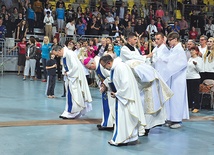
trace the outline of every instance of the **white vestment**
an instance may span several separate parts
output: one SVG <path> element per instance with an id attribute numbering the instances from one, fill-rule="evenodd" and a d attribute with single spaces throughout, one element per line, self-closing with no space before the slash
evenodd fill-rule
<path id="1" fill-rule="evenodd" d="M 115 99 L 111 97 L 111 91 L 107 91 L 102 93 L 102 102 L 103 106 L 102 121 L 101 126 L 106 127 L 113 127 L 115 114 Z M 95 77 L 97 80 L 99 86 L 102 82 L 103 83 L 108 87 L 109 86 L 108 83 L 110 83 L 110 71 L 107 70 L 103 68 L 103 66 L 99 64 L 100 57 L 96 56 L 95 55 L 94 60 L 96 64 L 96 68 L 95 73 L 96 73 Z M 109 88 L 108 90 L 110 90 Z"/>
<path id="2" fill-rule="evenodd" d="M 155 69 L 157 69 L 157 70 L 161 75 L 163 79 L 168 85 L 173 92 L 174 94 L 172 98 L 164 105 L 166 105 L 167 119 L 168 120 L 175 122 L 181 122 L 183 118 L 184 119 L 189 119 L 189 114 L 187 96 L 186 81 L 186 77 L 187 61 L 185 52 L 180 42 L 177 45 L 170 50 L 168 56 L 161 57 L 161 58 L 157 60 L 155 66 L 157 65 L 160 67 Z"/>
<path id="3" fill-rule="evenodd" d="M 116 90 L 115 97 L 116 95 L 116 103 L 115 107 L 116 111 L 115 116 L 115 124 L 113 136 L 111 142 L 112 143 L 116 145 L 122 143 L 126 143 L 137 140 L 138 138 L 138 132 L 139 126 L 145 126 L 146 123 L 144 113 L 143 107 L 141 103 L 140 93 L 138 87 L 137 82 L 129 66 L 121 61 L 121 59 L 116 58 L 113 62 L 111 70 L 111 79 L 115 86 Z"/>
<path id="4" fill-rule="evenodd" d="M 131 68 L 138 83 L 139 90 L 140 90 L 143 107 L 146 120 L 146 129 L 149 129 L 155 126 L 160 125 L 165 123 L 166 117 L 164 106 L 165 102 L 169 100 L 172 97 L 173 93 L 167 85 L 162 79 L 160 75 L 154 68 L 149 65 L 139 61 L 135 60 L 129 60 L 125 62 L 131 67 Z"/>
<path id="5" fill-rule="evenodd" d="M 126 45 L 121 48 L 120 57 L 122 60 L 124 62 L 128 60 L 132 60 L 133 59 L 138 60 L 143 62 L 147 62 L 148 60 L 145 55 L 140 55 L 139 50 L 135 47 L 132 46 L 132 47 L 134 50 L 130 50 L 129 46 L 131 46 L 131 45 L 128 46 Z"/>
<path id="6" fill-rule="evenodd" d="M 63 58 L 63 67 L 67 74 L 66 78 L 65 78 L 66 98 L 66 103 L 65 110 L 61 116 L 63 117 L 70 118 L 75 118 L 80 116 L 84 114 L 92 109 L 92 105 L 90 103 L 92 100 L 87 81 L 85 76 L 83 67 L 78 59 L 78 58 L 74 52 L 70 50 L 66 47 L 63 48 L 64 51 Z"/>

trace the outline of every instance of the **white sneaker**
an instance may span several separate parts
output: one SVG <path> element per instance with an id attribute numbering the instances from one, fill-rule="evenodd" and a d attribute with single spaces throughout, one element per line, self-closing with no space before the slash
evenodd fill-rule
<path id="1" fill-rule="evenodd" d="M 170 128 L 174 129 L 181 128 L 183 126 L 179 123 L 175 123 L 177 124 L 173 124 L 169 126 Z"/>

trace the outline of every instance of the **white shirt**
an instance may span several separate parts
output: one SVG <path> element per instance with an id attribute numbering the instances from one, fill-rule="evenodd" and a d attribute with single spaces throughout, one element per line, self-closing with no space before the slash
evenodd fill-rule
<path id="1" fill-rule="evenodd" d="M 46 15 L 43 21 L 43 23 L 45 23 L 47 25 L 51 25 L 55 22 L 54 21 L 52 16 L 47 17 L 49 16 Z"/>
<path id="2" fill-rule="evenodd" d="M 197 58 L 190 57 L 188 61 L 187 69 L 186 78 L 187 79 L 200 79 L 200 75 L 199 73 L 202 69 L 202 58 L 200 57 L 195 57 Z M 194 66 L 193 61 L 197 62 L 196 66 L 195 64 Z"/>
<path id="3" fill-rule="evenodd" d="M 66 24 L 67 32 L 66 34 L 69 35 L 74 35 L 75 29 L 75 25 L 73 24 L 72 26 L 71 23 L 70 22 Z"/>
<path id="4" fill-rule="evenodd" d="M 155 25 L 151 25 L 151 24 L 147 26 L 146 31 L 150 33 L 151 34 L 155 34 L 157 31 L 158 33 L 157 28 Z"/>

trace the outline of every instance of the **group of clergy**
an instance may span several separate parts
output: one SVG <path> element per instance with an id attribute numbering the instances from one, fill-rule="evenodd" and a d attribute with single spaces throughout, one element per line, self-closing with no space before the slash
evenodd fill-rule
<path id="1" fill-rule="evenodd" d="M 179 41 L 179 34 L 175 32 L 171 32 L 167 37 L 171 49 L 168 49 L 165 44 L 164 35 L 158 32 L 155 36 L 155 40 L 156 46 L 152 53 L 148 55 L 141 55 L 136 47 L 137 39 L 138 39 L 135 33 L 129 33 L 127 40 L 127 44 L 121 48 L 120 57 L 114 58 L 110 55 L 105 55 L 101 57 L 96 56 L 93 58 L 88 57 L 83 60 L 83 65 L 81 64 L 76 55 L 65 47 L 53 49 L 54 53 L 59 56 L 63 57 L 63 67 L 65 71 L 66 101 L 65 111 L 59 117 L 64 119 L 77 118 L 83 115 L 92 109 L 90 102 L 92 101 L 90 93 L 86 79 L 84 75 L 84 70 L 83 66 L 96 72 L 96 78 L 98 79 L 100 91 L 102 95 L 102 101 L 103 111 L 101 124 L 97 125 L 99 130 L 109 130 L 114 129 L 112 139 L 108 143 L 111 145 L 118 146 L 138 143 L 138 136 L 147 136 L 151 128 L 164 124 L 173 129 L 182 127 L 182 119 L 189 119 L 186 85 L 186 72 L 187 62 L 186 55 Z M 148 64 L 148 58 L 150 63 Z"/>

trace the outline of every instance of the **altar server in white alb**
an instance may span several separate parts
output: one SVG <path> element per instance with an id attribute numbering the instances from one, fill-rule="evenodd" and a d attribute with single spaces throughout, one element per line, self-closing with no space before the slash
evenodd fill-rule
<path id="1" fill-rule="evenodd" d="M 137 39 L 138 39 L 136 34 L 131 32 L 128 36 L 127 40 L 127 44 L 121 48 L 120 57 L 124 62 L 128 60 L 138 60 L 144 62 L 150 61 L 149 60 L 149 58 L 152 57 L 152 53 L 147 55 L 141 55 L 139 51 L 136 47 Z"/>
<path id="2" fill-rule="evenodd" d="M 182 119 L 189 119 L 188 101 L 187 98 L 186 80 L 187 60 L 185 52 L 180 42 L 179 41 L 180 38 L 178 33 L 176 32 L 171 32 L 167 37 L 169 44 L 171 48 L 169 52 L 168 56 L 162 57 L 157 61 L 158 65 L 162 66 L 162 68 L 159 68 L 158 71 L 161 75 L 163 79 L 168 85 L 173 92 L 174 94 L 166 104 L 167 120 L 166 125 L 170 127 L 171 128 L 180 128 L 182 125 Z"/>
<path id="3" fill-rule="evenodd" d="M 114 98 L 116 98 L 115 109 L 115 123 L 113 135 L 112 139 L 109 142 L 110 145 L 120 146 L 121 145 L 126 145 L 130 143 L 136 143 L 138 139 L 138 132 L 139 126 L 144 126 L 146 125 L 143 107 L 141 103 L 140 93 L 138 87 L 137 82 L 130 68 L 127 64 L 123 63 L 120 58 L 113 59 L 110 55 L 106 55 L 106 56 L 101 57 L 100 62 L 103 67 L 109 70 L 111 70 L 110 76 L 113 83 L 111 90 L 112 90 L 111 95 Z"/>
<path id="4" fill-rule="evenodd" d="M 91 102 L 92 100 L 87 81 L 85 76 L 83 67 L 81 63 L 74 52 L 70 50 L 66 47 L 61 48 L 60 46 L 56 46 L 53 50 L 54 52 L 57 56 L 61 56 L 63 59 L 63 67 L 65 71 L 64 75 L 65 77 L 66 98 L 66 104 L 64 112 L 60 115 L 60 118 L 66 119 L 70 119 L 77 118 L 83 115 L 87 112 L 91 110 L 92 108 Z"/>
<path id="5" fill-rule="evenodd" d="M 159 32 L 155 34 L 155 42 L 156 46 L 152 51 L 153 55 L 151 59 L 152 66 L 158 71 L 159 70 L 161 70 L 162 66 L 158 63 L 155 62 L 159 61 L 160 58 L 161 60 L 163 56 L 163 59 L 169 55 L 169 50 L 165 43 L 165 41 L 164 34 L 160 32 Z"/>
<path id="6" fill-rule="evenodd" d="M 173 92 L 171 90 L 167 85 L 162 79 L 159 73 L 151 66 L 140 61 L 136 60 L 129 60 L 125 62 L 128 64 L 132 70 L 137 81 L 140 92 L 144 113 L 146 120 L 146 124 L 144 137 L 148 135 L 150 129 L 158 125 L 161 125 L 165 123 L 166 118 L 166 114 L 164 108 L 164 104 L 173 96 Z"/>
<path id="7" fill-rule="evenodd" d="M 111 97 L 111 93 L 110 89 L 104 91 L 105 88 L 108 87 L 109 83 L 111 82 L 110 79 L 110 71 L 106 69 L 104 69 L 102 65 L 99 64 L 100 57 L 96 56 L 94 58 L 88 57 L 84 59 L 83 63 L 87 69 L 94 70 L 96 74 L 95 77 L 97 80 L 99 88 L 100 86 L 100 90 L 102 93 L 102 105 L 103 107 L 102 120 L 101 124 L 98 124 L 97 127 L 100 130 L 112 130 L 113 128 L 115 113 L 114 115 L 115 103 L 115 99 Z"/>

